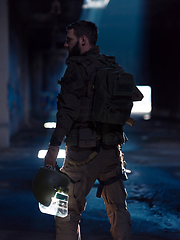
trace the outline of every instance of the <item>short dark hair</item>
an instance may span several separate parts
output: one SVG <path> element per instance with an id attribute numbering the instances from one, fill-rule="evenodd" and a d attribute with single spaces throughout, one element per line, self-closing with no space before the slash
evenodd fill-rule
<path id="1" fill-rule="evenodd" d="M 97 41 L 98 35 L 98 31 L 97 27 L 94 23 L 89 21 L 81 20 L 82 21 L 78 21 L 74 22 L 68 26 L 66 27 L 67 31 L 71 29 L 74 29 L 74 34 L 78 39 L 82 36 L 85 35 L 88 39 L 91 46 L 95 46 Z"/>

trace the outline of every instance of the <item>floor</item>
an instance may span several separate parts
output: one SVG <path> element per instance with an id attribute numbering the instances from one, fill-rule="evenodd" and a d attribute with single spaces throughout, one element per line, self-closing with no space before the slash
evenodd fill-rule
<path id="1" fill-rule="evenodd" d="M 174 120 L 154 119 L 146 121 L 138 115 L 136 124 L 131 128 L 128 124 L 123 128 L 130 140 L 123 147 L 125 158 L 128 164 L 127 168 L 133 171 L 128 176 L 128 180 L 124 182 L 128 193 L 127 203 L 132 220 L 132 240 L 171 240 L 173 239 L 180 240 L 180 135 L 180 123 Z M 1 206 L 0 217 L 0 240 L 51 240 L 55 239 L 55 234 L 54 217 L 40 212 L 38 206 L 38 204 L 32 193 L 32 180 L 39 167 L 43 165 L 43 159 L 39 159 L 37 155 L 40 149 L 47 149 L 48 143 L 53 129 L 44 129 L 43 123 L 38 121 L 25 128 L 12 138 L 10 148 L 6 149 L 0 149 L 0 202 Z M 107 216 L 103 200 L 95 197 L 97 188 L 97 184 L 95 184 L 87 198 L 87 203 L 86 211 L 82 214 L 81 229 L 81 237 L 85 240 L 110 240 L 112 238 L 109 232 L 110 226 Z M 58 165 L 62 165 L 64 159 L 58 159 Z"/>

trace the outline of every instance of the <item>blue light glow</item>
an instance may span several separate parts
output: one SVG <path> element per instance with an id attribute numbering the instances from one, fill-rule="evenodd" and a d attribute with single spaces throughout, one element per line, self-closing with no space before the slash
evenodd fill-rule
<path id="1" fill-rule="evenodd" d="M 108 4 L 110 0 L 85 0 L 84 4 L 83 4 L 82 8 L 86 9 L 93 8 L 102 8 L 102 9 L 106 7 L 107 7 Z"/>

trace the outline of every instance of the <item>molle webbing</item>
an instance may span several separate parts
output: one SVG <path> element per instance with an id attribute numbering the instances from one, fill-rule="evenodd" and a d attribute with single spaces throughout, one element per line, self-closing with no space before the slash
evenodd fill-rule
<path id="1" fill-rule="evenodd" d="M 91 99 L 89 98 L 82 98 L 81 101 L 80 112 L 80 116 L 79 116 L 77 120 L 76 118 L 76 122 L 82 122 L 93 121 L 92 114 L 92 97 Z"/>
<path id="2" fill-rule="evenodd" d="M 82 65 L 86 72 L 87 78 L 88 79 L 87 84 L 86 95 L 81 98 L 80 115 L 76 121 L 78 122 L 82 122 L 93 121 L 92 115 L 93 97 L 94 90 L 93 87 L 94 81 L 94 77 L 96 72 L 96 68 L 92 61 L 90 61 L 87 57 L 84 61 L 84 57 L 83 59 L 79 58 L 78 61 L 78 63 Z"/>

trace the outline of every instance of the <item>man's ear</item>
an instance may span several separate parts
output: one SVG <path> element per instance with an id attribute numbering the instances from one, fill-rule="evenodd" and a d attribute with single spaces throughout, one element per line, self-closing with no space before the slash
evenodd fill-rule
<path id="1" fill-rule="evenodd" d="M 81 46 L 85 46 L 87 44 L 88 40 L 86 36 L 84 35 L 80 37 L 79 41 Z"/>

